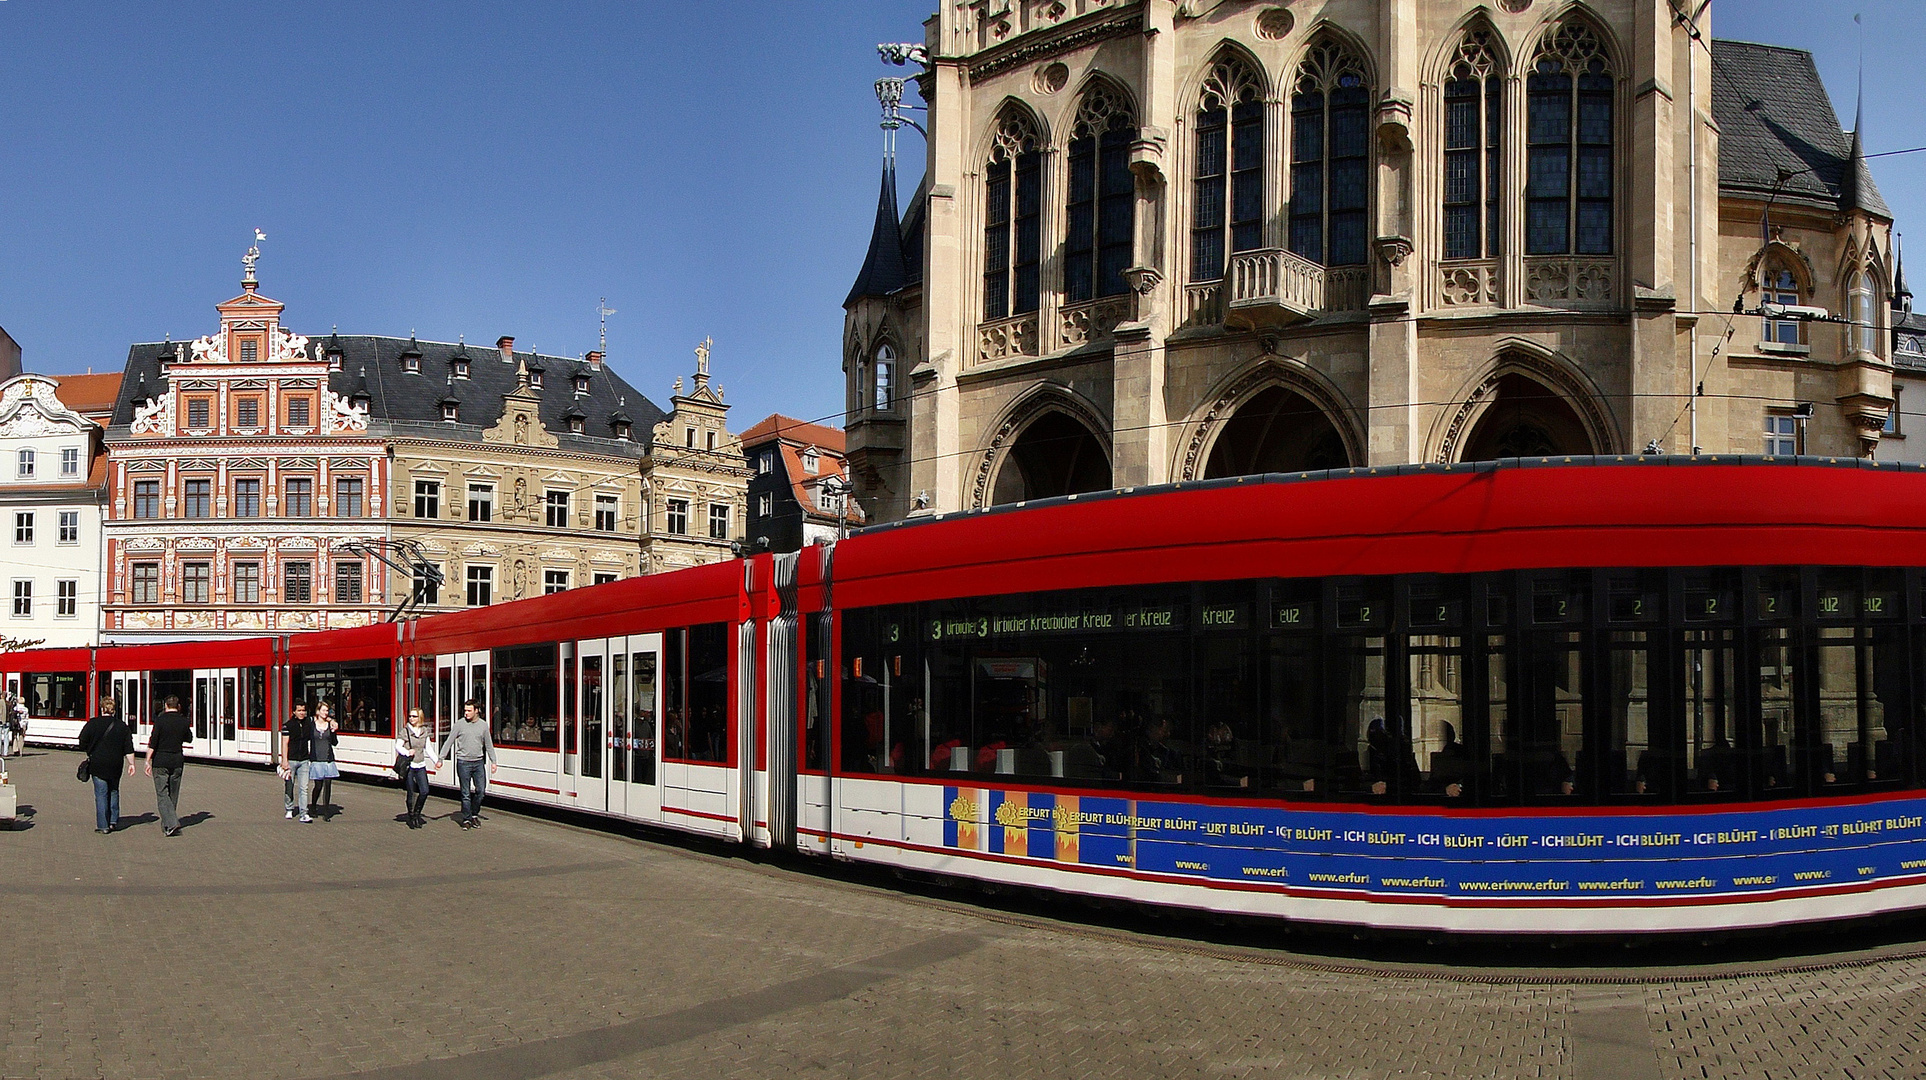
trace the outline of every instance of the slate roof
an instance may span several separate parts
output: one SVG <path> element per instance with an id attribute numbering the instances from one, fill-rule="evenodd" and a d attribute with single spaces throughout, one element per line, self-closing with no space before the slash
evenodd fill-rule
<path id="1" fill-rule="evenodd" d="M 1717 39 L 1713 43 L 1713 115 L 1720 128 L 1718 163 L 1721 192 L 1767 199 L 1777 187 L 1777 201 L 1836 210 L 1850 208 L 1853 202 L 1870 213 L 1890 219 L 1892 214 L 1873 181 L 1864 159 L 1853 160 L 1854 140 L 1844 131 L 1808 50 Z M 1780 182 L 1780 170 L 1795 174 Z"/>
<path id="2" fill-rule="evenodd" d="M 370 433 L 478 441 L 482 430 L 494 426 L 504 413 L 503 398 L 517 386 L 517 365 L 504 361 L 495 347 L 372 336 L 342 335 L 314 337 L 309 348 L 317 357 L 337 341 L 343 354 L 342 371 L 330 373 L 329 388 L 345 399 L 361 391 L 369 401 Z M 597 373 L 583 360 L 516 352 L 514 358 L 544 370 L 539 418 L 565 449 L 637 457 L 648 450 L 654 427 L 668 415 L 606 365 Z M 163 343 L 144 343 L 131 346 L 112 420 L 113 425 L 131 424 L 135 405 L 157 395 L 167 383 L 160 373 Z M 615 440 L 609 420 L 620 411 L 633 422 L 632 441 Z M 458 424 L 442 421 L 440 401 L 450 396 L 460 405 Z M 570 435 L 564 418 L 573 409 L 585 416 L 585 435 Z M 419 375 L 404 370 L 402 356 L 412 348 L 422 353 Z M 464 352 L 469 362 L 469 378 L 450 380 L 454 360 Z M 573 378 L 580 373 L 590 374 L 589 394 L 576 396 Z M 185 350 L 184 343 L 172 343 L 172 350 Z"/>
<path id="3" fill-rule="evenodd" d="M 907 217 L 898 214 L 897 179 L 893 161 L 886 161 L 883 168 L 877 208 L 870 242 L 863 265 L 844 303 L 845 308 L 864 298 L 889 296 L 922 280 L 923 213 L 928 183 L 927 174 L 919 184 Z"/>

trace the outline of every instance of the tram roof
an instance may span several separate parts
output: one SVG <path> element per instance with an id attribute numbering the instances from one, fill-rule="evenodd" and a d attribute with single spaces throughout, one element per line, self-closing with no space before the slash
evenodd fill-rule
<path id="1" fill-rule="evenodd" d="M 1926 465 L 1823 457 L 1621 455 L 1533 458 L 1452 464 L 1422 464 L 1259 475 L 1113 490 L 919 518 L 860 530 L 836 549 L 837 606 L 1170 580 L 1485 572 L 1505 569 L 1808 564 L 1926 566 Z"/>

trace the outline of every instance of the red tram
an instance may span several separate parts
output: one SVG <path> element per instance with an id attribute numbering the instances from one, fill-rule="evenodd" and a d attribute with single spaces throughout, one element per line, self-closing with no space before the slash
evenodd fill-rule
<path id="1" fill-rule="evenodd" d="M 502 758 L 491 792 L 752 844 L 939 874 L 1163 905 L 1331 924 L 1499 933 L 1707 931 L 1856 917 L 1926 905 L 1926 468 L 1854 461 L 1622 458 L 1356 469 L 1104 493 L 877 527 L 840 542 L 403 623 L 251 640 L 26 652 L 0 656 L 0 672 L 34 706 L 33 739 L 72 742 L 85 703 L 112 693 L 145 733 L 157 704 L 171 694 L 188 703 L 200 756 L 266 763 L 293 701 L 329 701 L 343 721 L 343 767 L 379 773 L 392 761 L 393 717 L 418 704 L 444 724 L 466 697 L 482 699 Z"/>

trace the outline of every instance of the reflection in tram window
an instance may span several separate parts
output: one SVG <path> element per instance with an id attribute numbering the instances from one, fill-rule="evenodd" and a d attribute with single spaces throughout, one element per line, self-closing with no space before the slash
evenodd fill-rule
<path id="1" fill-rule="evenodd" d="M 655 702 L 656 658 L 653 653 L 637 652 L 632 657 L 631 732 L 631 783 L 653 784 L 655 780 L 656 725 Z"/>
<path id="2" fill-rule="evenodd" d="M 666 760 L 686 760 L 687 716 L 685 691 L 687 631 L 680 628 L 672 628 L 664 632 L 662 653 L 663 713 L 662 721 L 663 755 Z"/>
<path id="3" fill-rule="evenodd" d="M 602 675 L 603 657 L 597 653 L 585 653 L 581 658 L 581 704 L 583 723 L 581 750 L 581 774 L 587 778 L 600 778 L 603 774 L 604 729 Z"/>
<path id="4" fill-rule="evenodd" d="M 494 742 L 499 746 L 556 749 L 559 736 L 557 646 L 551 643 L 493 650 L 492 714 L 490 718 Z"/>
<path id="5" fill-rule="evenodd" d="M 1727 630 L 1688 631 L 1684 632 L 1683 713 L 1685 732 L 1685 761 L 1690 791 L 1697 794 L 1729 794 L 1742 790 L 1742 759 L 1736 744 L 1736 682 L 1734 632 Z M 1689 619 L 1698 609 L 1698 601 L 1688 593 L 1685 611 Z"/>
<path id="6" fill-rule="evenodd" d="M 30 718 L 84 718 L 86 714 L 86 694 L 87 672 L 23 673 L 20 677 L 20 695 L 28 706 Z"/>
<path id="7" fill-rule="evenodd" d="M 316 705 L 327 704 L 344 734 L 393 736 L 391 665 L 386 661 L 354 661 L 341 663 L 297 665 L 294 669 L 294 702 L 307 704 L 312 712 Z"/>
<path id="8" fill-rule="evenodd" d="M 576 662 L 576 646 L 572 643 L 564 643 L 561 647 L 561 684 L 562 724 L 561 745 L 564 756 L 564 774 L 574 775 L 578 772 L 577 751 L 579 730 L 577 709 L 578 693 Z"/>
<path id="9" fill-rule="evenodd" d="M 243 669 L 245 685 L 243 696 L 242 726 L 249 730 L 266 730 L 268 726 L 266 710 L 266 668 L 257 666 Z"/>
<path id="10" fill-rule="evenodd" d="M 1408 710 L 1415 762 L 1427 768 L 1422 789 L 1451 798 L 1461 797 L 1470 778 L 1469 759 L 1460 735 L 1467 730 L 1463 676 L 1462 639 L 1455 635 L 1411 635 L 1408 639 Z"/>
<path id="11" fill-rule="evenodd" d="M 628 706 L 628 653 L 620 638 L 612 642 L 614 649 L 610 658 L 610 717 L 611 779 L 620 782 L 628 781 L 629 747 Z"/>
<path id="12" fill-rule="evenodd" d="M 1602 773 L 1595 779 L 1603 795 L 1670 796 L 1675 794 L 1669 769 L 1654 754 L 1650 693 L 1652 684 L 1651 651 L 1647 631 L 1614 631 L 1610 636 L 1610 650 L 1607 658 L 1605 715 L 1609 740 Z"/>
<path id="13" fill-rule="evenodd" d="M 688 734 L 684 750 L 691 761 L 720 763 L 728 760 L 727 700 L 730 669 L 728 658 L 729 629 L 723 622 L 695 626 L 689 631 L 687 708 L 686 715 Z"/>

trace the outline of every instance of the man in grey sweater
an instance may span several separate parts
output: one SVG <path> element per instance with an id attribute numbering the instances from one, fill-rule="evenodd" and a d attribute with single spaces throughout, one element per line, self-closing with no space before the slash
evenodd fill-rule
<path id="1" fill-rule="evenodd" d="M 496 753 L 488 721 L 480 715 L 479 701 L 471 699 L 464 703 L 462 717 L 452 722 L 448 737 L 441 749 L 441 759 L 453 761 L 461 794 L 462 806 L 461 828 L 476 829 L 480 824 L 479 812 L 486 787 L 485 763 L 488 775 L 497 771 Z"/>

